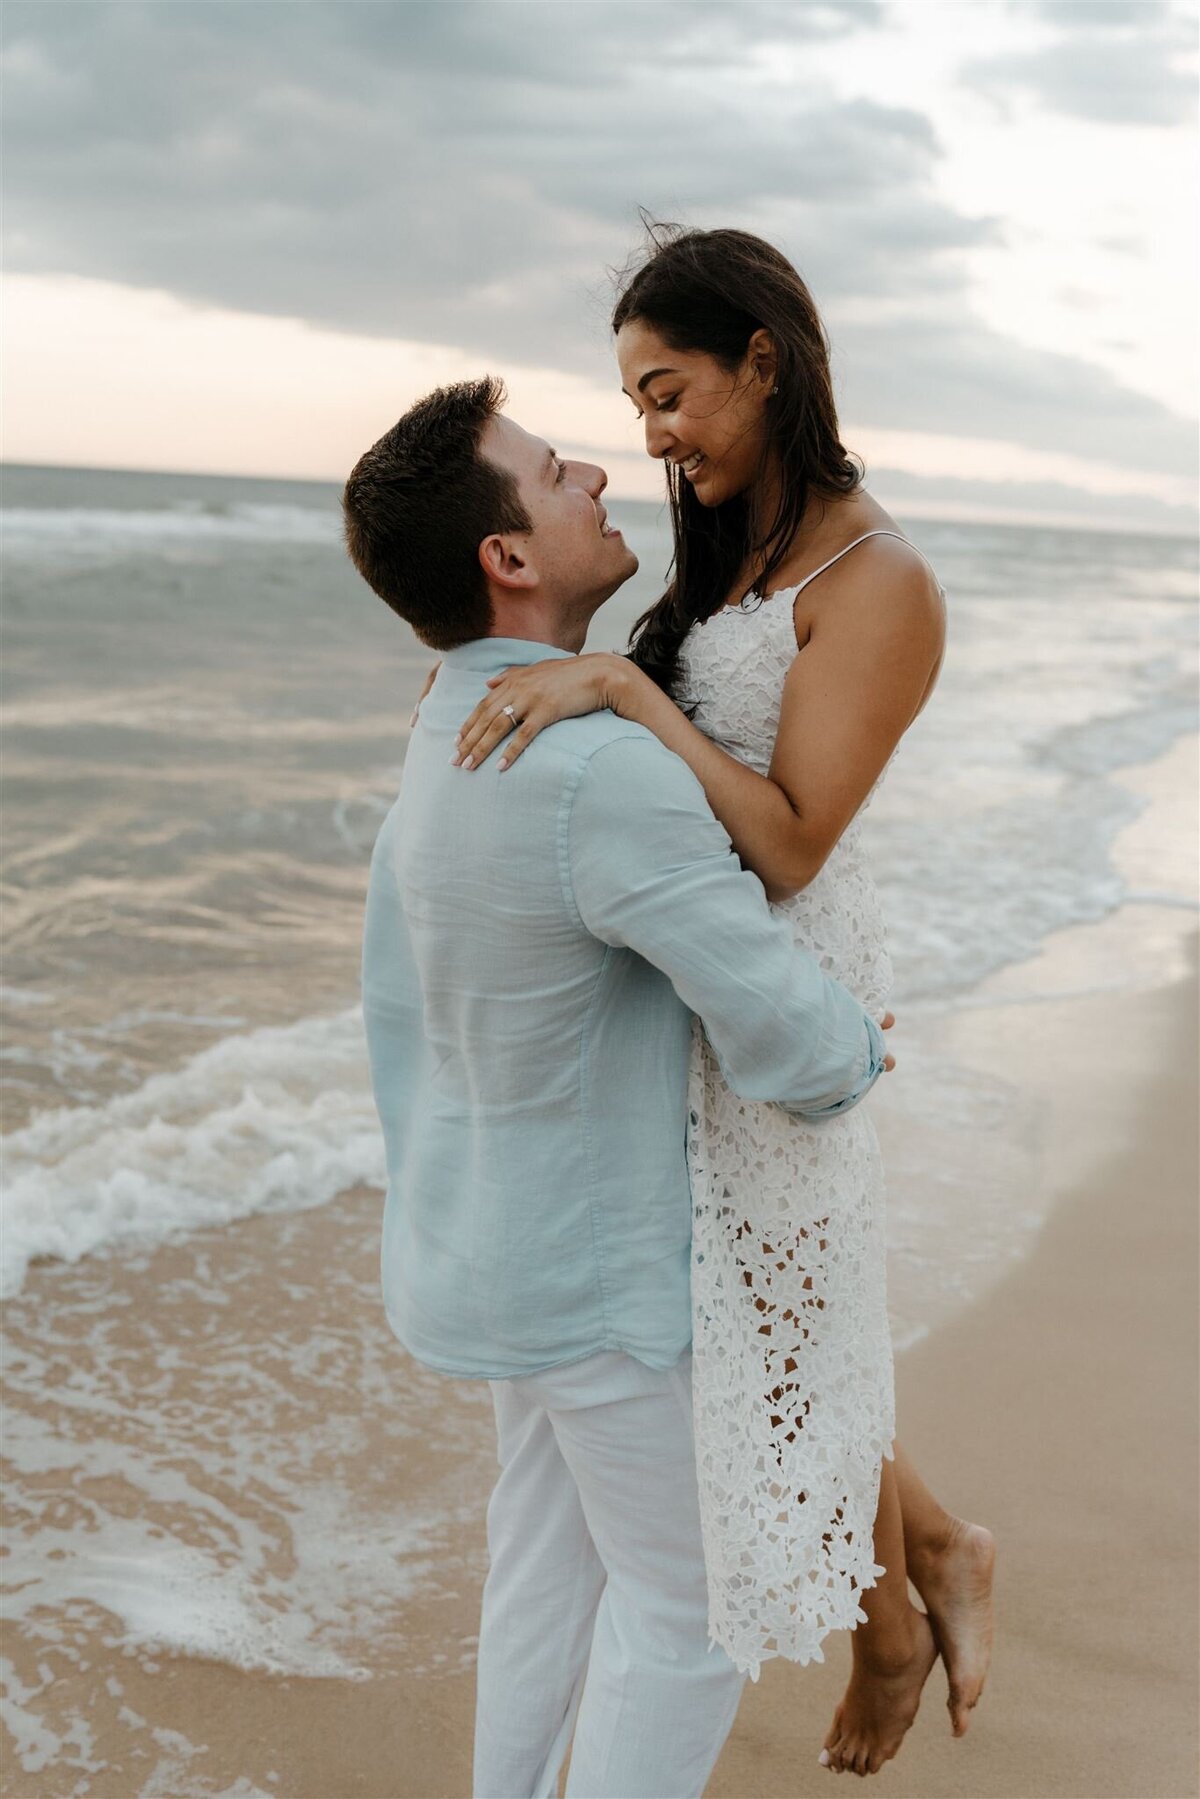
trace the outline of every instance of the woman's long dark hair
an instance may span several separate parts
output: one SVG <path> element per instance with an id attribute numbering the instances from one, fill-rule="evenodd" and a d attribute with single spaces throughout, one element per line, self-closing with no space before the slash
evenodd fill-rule
<path id="1" fill-rule="evenodd" d="M 672 464 L 665 465 L 675 547 L 668 586 L 661 598 L 636 622 L 631 640 L 631 657 L 668 693 L 675 687 L 680 647 L 691 626 L 710 617 L 726 602 L 732 584 L 747 564 L 758 571 L 754 588 L 762 594 L 789 551 L 812 493 L 831 498 L 854 492 L 862 481 L 862 466 L 841 445 L 830 375 L 828 341 L 811 295 L 798 273 L 781 253 L 757 236 L 734 229 L 691 230 L 646 221 L 652 245 L 647 257 L 625 280 L 611 319 L 614 333 L 631 320 L 645 321 L 672 349 L 707 353 L 732 373 L 744 360 L 752 333 L 764 327 L 775 341 L 777 391 L 768 403 L 764 462 L 776 456 L 782 476 L 779 507 L 772 521 L 755 520 L 746 495 L 735 496 L 715 507 L 704 507 Z"/>

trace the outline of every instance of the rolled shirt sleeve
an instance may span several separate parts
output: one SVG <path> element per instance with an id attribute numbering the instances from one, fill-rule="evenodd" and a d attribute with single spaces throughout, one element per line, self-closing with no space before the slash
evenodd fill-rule
<path id="1" fill-rule="evenodd" d="M 611 741 L 590 756 L 571 799 L 566 832 L 566 860 L 571 899 L 585 928 L 606 944 L 635 951 L 666 974 L 682 1001 L 700 1017 L 729 1086 L 744 1100 L 773 1101 L 808 1119 L 832 1116 L 856 1106 L 883 1070 L 884 1046 L 880 1029 L 843 985 L 823 973 L 812 956 L 796 947 L 786 922 L 770 910 L 761 883 L 734 856 L 729 836 L 711 811 L 701 785 L 683 761 L 648 735 L 637 733 Z"/>

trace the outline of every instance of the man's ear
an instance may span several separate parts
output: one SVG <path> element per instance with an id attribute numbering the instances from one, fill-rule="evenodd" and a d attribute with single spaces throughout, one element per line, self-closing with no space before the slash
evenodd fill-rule
<path id="1" fill-rule="evenodd" d="M 515 537 L 494 534 L 481 541 L 478 551 L 479 562 L 488 580 L 499 586 L 516 590 L 530 590 L 538 585 L 538 577 L 530 559 Z"/>

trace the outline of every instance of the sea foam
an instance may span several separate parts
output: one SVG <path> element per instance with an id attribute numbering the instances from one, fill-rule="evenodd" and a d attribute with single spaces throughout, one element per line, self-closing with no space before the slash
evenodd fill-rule
<path id="1" fill-rule="evenodd" d="M 200 1052 L 178 1070 L 153 1076 L 136 1089 L 99 1104 L 48 1109 L 0 1141 L 5 1181 L 0 1267 L 0 1296 L 19 1291 L 30 1261 L 44 1255 L 72 1262 L 116 1242 L 157 1239 L 267 1211 L 309 1209 L 357 1183 L 383 1184 L 383 1151 L 369 1083 L 359 1007 L 332 1015 L 230 1036 Z"/>
<path id="2" fill-rule="evenodd" d="M 123 548 L 149 550 L 157 543 L 194 541 L 283 543 L 337 546 L 341 523 L 336 509 L 280 503 L 233 502 L 222 506 L 184 501 L 160 508 L 42 507 L 13 507 L 0 510 L 0 541 L 5 555 L 35 556 L 44 551 L 92 553 Z"/>

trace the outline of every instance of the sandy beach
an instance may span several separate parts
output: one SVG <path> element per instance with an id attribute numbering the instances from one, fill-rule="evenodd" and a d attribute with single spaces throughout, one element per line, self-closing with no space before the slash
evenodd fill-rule
<path id="1" fill-rule="evenodd" d="M 899 1424 L 905 1445 L 947 1503 L 987 1522 L 1000 1538 L 997 1650 L 988 1690 L 967 1738 L 955 1743 L 947 1731 L 937 1669 L 903 1754 L 879 1778 L 889 1792 L 904 1799 L 1100 1799 L 1185 1799 L 1197 1791 L 1195 1715 L 1196 1643 L 1195 1264 L 1196 1218 L 1194 982 L 1184 982 L 1145 996 L 1048 1002 L 1029 1056 L 1052 1089 L 1054 1130 L 1045 1150 L 1048 1180 L 1073 1163 L 1081 1170 L 1052 1214 L 1034 1254 L 987 1299 L 899 1359 Z M 709 1792 L 724 1799 L 823 1791 L 814 1749 L 846 1675 L 844 1642 L 821 1668 L 798 1671 L 774 1662 L 747 1696 Z"/>
<path id="2" fill-rule="evenodd" d="M 951 1740 L 936 1669 L 915 1729 L 880 1785 L 903 1799 L 1184 1799 L 1195 1793 L 1195 974 L 1143 990 L 1071 991 L 1098 950 L 1120 971 L 1134 969 L 1146 914 L 1130 907 L 1112 919 L 1050 940 L 1038 962 L 1005 972 L 942 1023 L 946 1049 L 1031 1082 L 1047 1097 L 1040 1176 L 1058 1196 L 1035 1249 L 990 1294 L 899 1359 L 900 1418 L 904 1441 L 943 1498 L 994 1527 L 1002 1544 L 999 1641 L 990 1689 L 966 1741 Z M 259 1217 L 138 1256 L 38 1268 L 9 1315 L 16 1364 L 74 1318 L 74 1350 L 41 1372 L 48 1430 L 88 1385 L 88 1343 L 80 1319 L 102 1307 L 122 1344 L 129 1432 L 137 1432 L 137 1389 L 195 1399 L 210 1369 L 244 1359 L 246 1428 L 258 1380 L 271 1382 L 270 1430 L 302 1439 L 329 1390 L 304 1380 L 313 1356 L 341 1357 L 342 1421 L 354 1440 L 339 1460 L 339 1478 L 376 1503 L 442 1519 L 441 1532 L 366 1571 L 378 1583 L 397 1570 L 396 1635 L 359 1642 L 360 1677 L 294 1678 L 187 1654 L 135 1655 L 102 1595 L 9 1636 L 20 1691 L 42 1689 L 40 1711 L 66 1744 L 40 1772 L 29 1740 L 7 1759 L 4 1791 L 14 1799 L 219 1794 L 231 1799 L 455 1799 L 469 1792 L 472 1658 L 492 1446 L 487 1390 L 424 1376 L 385 1335 L 374 1306 L 379 1195 L 360 1190 L 311 1213 Z M 823 1668 L 770 1663 L 746 1697 L 709 1789 L 711 1799 L 771 1799 L 824 1791 L 830 1777 L 815 1764 L 822 1734 L 846 1674 L 848 1642 L 835 1642 Z M 212 1528 L 224 1509 L 261 1517 L 269 1556 L 288 1557 L 287 1532 L 274 1528 L 278 1496 L 236 1483 L 203 1485 Z M 89 1490 L 119 1501 L 120 1468 L 78 1479 L 49 1459 L 44 1483 L 59 1486 L 63 1524 L 85 1529 Z M 182 1358 L 170 1377 L 144 1353 L 155 1308 L 171 1303 Z M 331 1552 L 353 1578 L 356 1547 L 329 1518 Z M 1161 918 L 1184 958 L 1186 914 Z M 403 1419 L 389 1413 L 389 1394 L 408 1394 Z M 432 1587 L 420 1577 L 434 1559 L 440 1578 Z M 319 1479 L 312 1460 L 294 1478 Z"/>
<path id="3" fill-rule="evenodd" d="M 668 1262 L 642 1157 L 618 1181 L 624 1218 L 586 1218 L 587 1174 L 615 1166 L 645 1114 L 645 1019 L 632 1016 L 615 1059 L 627 1079 L 573 1130 L 578 1093 L 606 1098 L 588 1024 L 639 1000 L 620 948 L 675 896 L 636 877 L 573 1034 L 548 971 L 564 918 L 593 918 L 575 854 L 620 867 L 642 805 L 688 909 L 688 831 L 630 778 L 618 818 L 581 845 L 583 762 L 561 789 L 559 869 L 538 871 L 526 827 L 537 762 L 508 760 L 560 700 L 598 678 L 683 755 L 763 893 L 805 884 L 785 913 L 800 944 L 881 1015 L 890 1006 L 896 1070 L 877 1082 L 840 1151 L 774 1142 L 722 1182 L 744 1287 L 697 1242 L 696 1330 L 797 1274 L 825 1310 L 781 1388 L 808 1391 L 796 1517 L 812 1521 L 815 1466 L 860 1486 L 887 1445 L 892 1363 L 899 1443 L 940 1504 L 996 1533 L 997 1629 L 988 1688 L 963 1740 L 954 1737 L 939 1661 L 899 1755 L 875 1778 L 893 1799 L 1200 1799 L 1200 509 L 1197 507 L 1196 0 L 812 0 L 790 5 L 305 0 L 305 4 L 10 0 L 2 21 L 7 255 L 0 454 L 0 1799 L 470 1799 L 487 1512 L 498 1474 L 493 1392 L 411 1358 L 393 1333 L 381 1296 L 384 1188 L 419 1167 L 434 1182 L 431 1267 L 472 1239 L 464 1278 L 409 1283 L 464 1342 L 497 1322 L 497 1283 L 582 1248 L 603 1327 L 614 1310 L 612 1243 L 646 1242 L 644 1318 L 665 1318 Z M 823 1642 L 824 1662 L 772 1660 L 743 1692 L 705 1793 L 688 1799 L 823 1799 L 838 1780 L 818 1759 L 854 1663 L 847 1631 Z M 387 996 L 405 959 L 389 927 L 365 948 L 368 884 L 399 841 L 409 926 L 420 889 L 465 909 L 465 949 L 488 963 L 466 1014 L 473 1041 L 443 1042 L 438 998 L 472 973 L 423 966 L 425 1027 L 438 1054 L 416 1127 Z M 487 1147 L 449 1174 L 465 1097 L 526 1189 L 544 1116 L 585 1159 L 547 1181 L 543 1257 Z M 552 707 L 540 676 L 493 695 L 518 737 L 451 757 L 481 692 L 485 631 L 504 660 L 558 656 Z M 703 933 L 751 1029 L 756 939 L 717 916 Z M 440 723 L 437 831 L 406 836 Z M 870 1450 L 828 1439 L 821 1416 L 872 1418 Z M 518 1717 L 530 1670 L 512 1642 L 502 1658 Z M 840 1508 L 856 1557 L 872 1549 L 870 1516 Z M 512 1043 L 567 1033 L 543 1068 Z M 802 1266 L 816 1223 L 829 1281 Z M 772 1175 L 794 1167 L 807 1224 Z M 737 1347 L 705 1362 L 736 1387 Z M 687 1106 L 659 1141 L 681 1156 Z M 567 726 L 590 753 L 604 720 Z"/>
<path id="4" fill-rule="evenodd" d="M 412 1363 L 389 1333 L 379 1296 L 380 1152 L 354 999 L 366 855 L 395 789 L 405 718 L 427 663 L 327 619 L 326 585 L 345 576 L 317 497 L 234 488 L 228 517 L 177 495 L 162 515 L 183 546 L 168 563 L 158 514 L 132 513 L 150 548 L 133 554 L 124 511 L 52 510 L 99 534 L 68 557 L 31 512 L 24 711 L 5 777 L 25 782 L 15 861 L 23 925 L 9 945 L 11 1094 L 4 1251 L 14 1282 L 5 1310 L 4 1795 L 24 1799 L 457 1799 L 469 1794 L 475 1647 L 495 1438 L 486 1386 L 447 1382 Z M 936 1671 L 914 1731 L 879 1788 L 912 1799 L 1189 1799 L 1195 1780 L 1195 786 L 1184 559 L 1166 543 L 1143 593 L 1145 547 L 945 530 L 943 559 L 962 584 L 958 649 L 939 707 L 911 734 L 873 825 L 898 959 L 896 1071 L 871 1098 L 889 1173 L 889 1243 L 902 1439 L 945 1503 L 994 1527 L 1001 1542 L 1000 1631 L 992 1684 L 966 1741 L 951 1740 Z M 820 1668 L 770 1664 L 747 1691 L 709 1799 L 780 1799 L 829 1789 L 816 1757 L 850 1659 L 841 1639 Z M 181 586 L 170 630 L 126 687 L 96 581 L 160 608 L 164 566 Z M 65 699 L 40 692 L 48 645 L 71 641 L 80 661 Z M 239 679 L 199 641 L 223 617 L 247 661 Z M 1011 598 L 1016 565 L 1072 600 Z M 279 663 L 278 637 L 305 609 L 304 650 Z M 277 592 L 278 508 L 285 504 L 291 564 Z M 195 619 L 186 692 L 178 683 L 179 633 Z M 259 636 L 241 628 L 249 590 Z"/>

